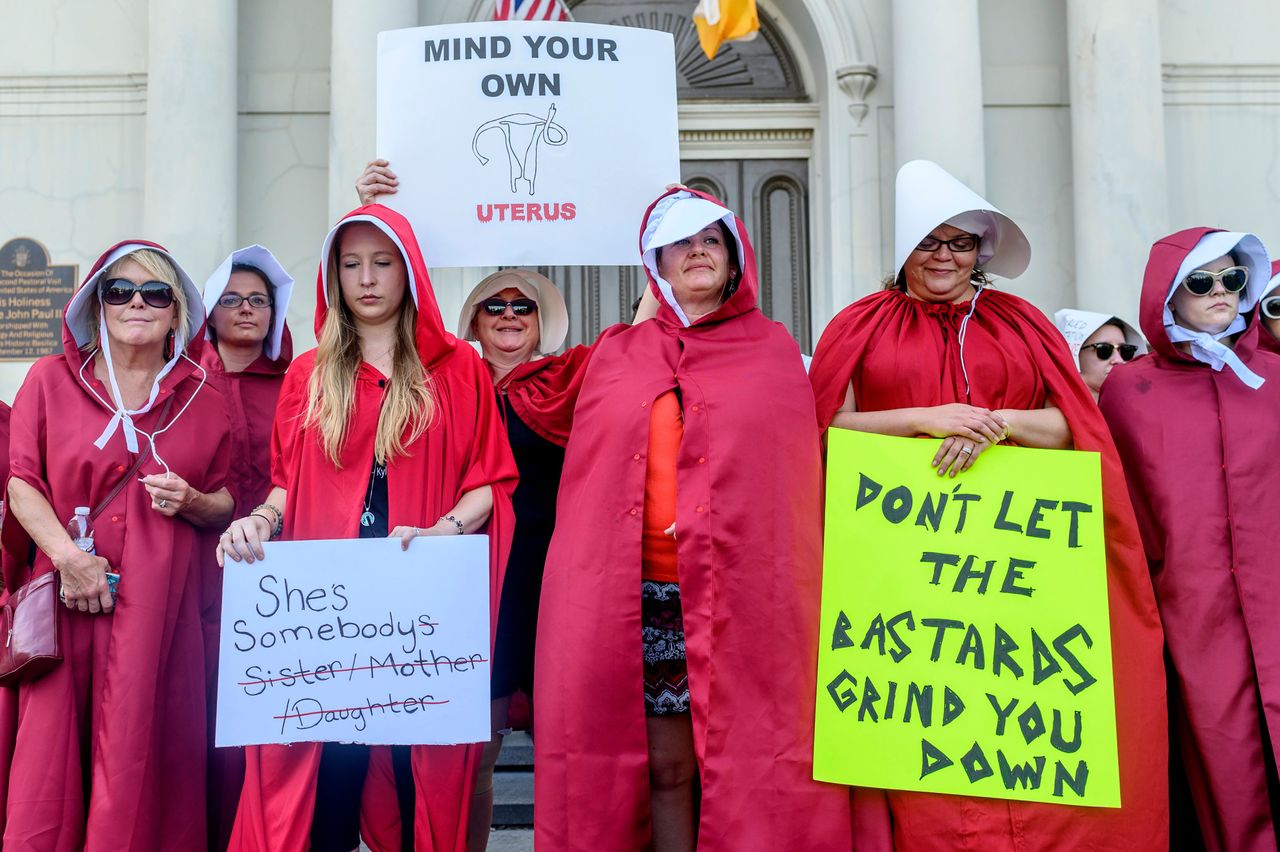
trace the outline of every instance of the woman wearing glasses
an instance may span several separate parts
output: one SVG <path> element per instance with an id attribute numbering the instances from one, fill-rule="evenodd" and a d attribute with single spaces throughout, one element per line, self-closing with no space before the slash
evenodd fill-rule
<path id="1" fill-rule="evenodd" d="M 1280 628 L 1274 614 L 1280 598 L 1280 575 L 1275 566 L 1275 532 L 1269 514 L 1280 486 L 1273 450 L 1280 439 L 1280 358 L 1258 349 L 1259 330 L 1249 314 L 1267 285 L 1271 267 L 1261 242 L 1254 235 L 1195 228 L 1167 236 L 1153 245 L 1143 282 L 1140 323 L 1155 353 L 1111 376 L 1099 400 L 1124 461 L 1149 563 L 1173 671 L 1175 729 L 1206 847 L 1212 850 L 1276 849 L 1277 812 L 1267 790 L 1276 790 L 1276 749 L 1280 744 Z"/>
<path id="2" fill-rule="evenodd" d="M 1119 462 L 1104 422 L 1056 329 L 1035 306 L 989 285 L 988 275 L 1017 277 L 1031 259 L 1028 241 L 1013 221 L 932 162 L 914 161 L 903 166 L 897 178 L 895 246 L 897 269 L 886 290 L 858 300 L 835 317 L 821 336 L 811 368 L 819 425 L 909 437 L 943 438 L 933 464 L 939 475 L 968 469 L 986 448 L 1005 441 L 1028 447 L 1088 450 L 1101 453 L 1112 637 L 1118 652 L 1114 659 L 1122 807 L 1110 810 L 898 792 L 856 791 L 854 823 L 860 846 L 892 842 L 898 850 L 956 848 L 1167 849 L 1166 748 L 1164 690 L 1159 623 Z"/>
<path id="3" fill-rule="evenodd" d="M 1119 318 L 1099 313 L 1063 308 L 1054 314 L 1054 321 L 1066 340 L 1077 363 L 1082 377 L 1096 400 L 1105 379 L 1116 365 L 1126 363 L 1147 352 L 1146 344 L 1138 332 Z"/>
<path id="4" fill-rule="evenodd" d="M 65 309 L 62 353 L 35 362 L 14 402 L 9 443 L 11 470 L 4 535 L 6 586 L 11 591 L 37 575 L 57 570 L 66 605 L 56 616 L 63 661 L 43 677 L 3 691 L 3 703 L 16 702 L 16 737 L 6 740 L 0 767 L 5 849 L 201 850 L 207 848 L 205 788 L 206 743 L 205 670 L 200 604 L 207 562 L 199 546 L 199 527 L 222 527 L 234 507 L 226 485 L 230 439 L 223 398 L 197 363 L 204 345 L 199 291 L 170 255 L 155 244 L 133 241 L 108 249 Z M 78 506 L 90 506 L 95 532 L 92 549 L 82 550 L 65 531 Z M 37 547 L 31 563 L 25 533 Z"/>
<path id="5" fill-rule="evenodd" d="M 550 280 L 530 270 L 509 268 L 484 278 L 465 300 L 458 324 L 458 337 L 479 342 L 491 375 L 520 478 L 512 499 L 516 522 L 500 603 L 491 686 L 493 736 L 482 757 L 470 816 L 469 847 L 474 852 L 486 848 L 493 810 L 493 772 L 502 746 L 502 731 L 509 727 L 512 696 L 519 690 L 532 699 L 535 637 L 544 565 L 555 522 L 556 504 L 565 449 L 538 434 L 518 416 L 506 394 L 509 387 L 520 380 L 521 368 L 558 350 L 568 333 L 568 317 L 562 295 Z"/>
<path id="6" fill-rule="evenodd" d="M 265 500 L 270 489 L 270 440 L 277 402 L 285 373 L 292 359 L 292 344 L 286 317 L 294 280 L 265 247 L 255 245 L 235 250 L 207 280 L 204 293 L 207 344 L 201 362 L 211 381 L 223 394 L 231 427 L 230 489 L 236 501 L 235 517 L 243 516 Z M 225 849 L 230 836 L 244 772 L 243 750 L 238 748 L 211 748 L 209 760 L 209 828 L 211 849 Z M 221 572 L 211 571 L 204 608 L 207 656 L 210 670 L 210 722 L 214 717 L 221 606 Z M 212 552 L 217 542 L 210 542 L 207 552 Z"/>

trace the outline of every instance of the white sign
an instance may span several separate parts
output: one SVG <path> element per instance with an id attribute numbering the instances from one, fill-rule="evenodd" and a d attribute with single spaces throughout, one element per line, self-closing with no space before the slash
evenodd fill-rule
<path id="1" fill-rule="evenodd" d="M 216 736 L 216 746 L 334 740 L 372 744 L 451 744 L 486 741 L 490 738 L 489 567 L 487 535 L 414 538 L 407 553 L 397 539 L 278 542 L 264 544 L 265 561 L 229 563 L 224 571 Z"/>
<path id="2" fill-rule="evenodd" d="M 626 265 L 639 263 L 638 232 L 645 209 L 679 176 L 674 44 L 671 34 L 640 28 L 561 23 L 492 22 L 403 29 L 378 34 L 377 154 L 389 160 L 399 179 L 399 193 L 382 198 L 413 222 L 428 266 L 547 265 Z"/>

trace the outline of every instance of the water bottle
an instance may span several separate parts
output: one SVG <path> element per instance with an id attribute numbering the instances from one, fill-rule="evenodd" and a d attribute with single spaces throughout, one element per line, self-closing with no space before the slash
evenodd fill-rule
<path id="1" fill-rule="evenodd" d="M 90 513 L 90 507 L 75 507 L 75 515 L 67 525 L 68 534 L 76 545 L 82 550 L 91 554 L 95 554 L 94 537 L 92 523 L 89 517 Z"/>
<path id="2" fill-rule="evenodd" d="M 89 507 L 75 507 L 74 517 L 67 523 L 67 532 L 77 547 L 88 553 L 96 555 L 93 526 L 89 516 L 91 511 Z M 116 596 L 120 578 L 118 571 L 109 571 L 105 575 L 108 582 L 108 589 L 114 601 Z"/>

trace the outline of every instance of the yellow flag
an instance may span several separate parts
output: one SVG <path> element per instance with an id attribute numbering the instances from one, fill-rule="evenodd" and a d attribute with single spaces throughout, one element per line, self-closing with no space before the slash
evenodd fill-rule
<path id="1" fill-rule="evenodd" d="M 755 0 L 699 0 L 693 16 L 701 45 L 709 60 L 713 61 L 723 41 L 748 40 L 754 38 L 759 28 L 758 14 Z"/>

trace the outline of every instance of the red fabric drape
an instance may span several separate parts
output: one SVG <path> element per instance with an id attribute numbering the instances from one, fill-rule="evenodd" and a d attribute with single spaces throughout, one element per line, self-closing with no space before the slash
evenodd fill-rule
<path id="1" fill-rule="evenodd" d="M 685 328 L 665 302 L 654 321 L 608 329 L 590 350 L 577 350 L 550 364 L 532 363 L 506 387 L 520 418 L 551 440 L 569 438 L 554 536 L 546 564 L 539 624 L 535 686 L 539 720 L 534 841 L 540 850 L 644 850 L 650 833 L 647 743 L 642 685 L 640 606 L 642 512 L 651 405 L 662 394 L 678 388 L 686 424 L 677 462 L 677 542 L 695 744 L 701 783 L 699 850 L 836 849 L 849 847 L 848 800 L 844 788 L 813 781 L 811 753 L 821 562 L 821 465 L 812 404 L 797 346 L 781 325 L 765 318 L 758 309 L 755 261 L 744 227 L 738 222 L 746 256 L 740 288 L 719 310 Z"/>
<path id="2" fill-rule="evenodd" d="M 919 301 L 893 289 L 858 300 L 837 315 L 822 335 L 810 369 L 821 427 L 829 426 L 851 382 L 860 412 L 963 402 L 991 408 L 1035 409 L 1049 403 L 1063 410 L 1077 449 L 1101 453 L 1107 548 L 1107 571 L 1117 712 L 1122 808 L 1111 810 L 889 791 L 886 810 L 863 809 L 863 800 L 884 803 L 886 797 L 860 793 L 854 824 L 860 837 L 890 836 L 882 820 L 891 813 L 894 846 L 900 850 L 1167 849 L 1168 838 L 1166 707 L 1160 626 L 1133 513 L 1117 454 L 1106 426 L 1078 372 L 1063 337 L 1036 308 L 1016 296 L 986 288 L 974 304 L 936 305 Z M 962 363 L 958 335 L 960 325 L 972 307 Z"/>
<path id="3" fill-rule="evenodd" d="M 510 498 L 517 477 L 487 369 L 470 345 L 458 341 L 444 329 L 417 241 L 407 220 L 388 208 L 370 204 L 345 216 L 343 223 L 359 217 L 377 219 L 398 236 L 417 289 L 418 323 L 415 335 L 419 354 L 430 372 L 437 409 L 431 428 L 388 465 L 389 525 L 431 526 L 468 491 L 488 485 L 493 488 L 494 510 L 484 531 L 490 536 L 490 613 L 496 619 L 503 570 L 513 527 Z M 355 403 L 340 466 L 335 467 L 325 454 L 317 432 L 302 427 L 316 351 L 302 354 L 288 370 L 278 404 L 272 440 L 272 483 L 287 490 L 283 536 L 289 540 L 356 538 L 363 499 L 373 461 L 375 431 L 384 393 L 379 372 L 365 363 L 356 377 Z M 321 745 L 306 743 L 246 748 L 246 776 L 230 848 L 266 852 L 301 852 L 308 847 Z M 457 746 L 414 746 L 411 755 L 416 788 L 415 845 L 420 852 L 465 851 L 467 819 L 481 744 Z M 374 747 L 366 780 L 361 819 L 365 842 L 376 851 L 400 849 L 400 818 L 387 749 Z M 325 317 L 324 279 L 326 258 L 322 258 L 317 287 L 317 331 Z"/>
<path id="4" fill-rule="evenodd" d="M 1258 338 L 1270 335 L 1254 321 L 1239 337 L 1233 351 L 1266 382 L 1254 391 L 1227 369 L 1217 372 L 1175 349 L 1164 330 L 1162 313 L 1173 279 L 1184 258 L 1210 229 L 1196 228 L 1170 235 L 1153 246 L 1143 282 L 1141 325 L 1154 354 L 1112 371 L 1100 400 L 1125 465 L 1176 678 L 1175 725 L 1206 845 L 1213 850 L 1276 849 L 1275 830 L 1268 797 L 1262 724 L 1269 732 L 1273 758 L 1280 746 L 1280 630 L 1275 617 L 1280 597 L 1280 575 L 1275 568 L 1275 527 L 1269 510 L 1280 491 L 1280 471 L 1273 456 L 1280 439 L 1280 357 L 1258 349 Z"/>
<path id="5" fill-rule="evenodd" d="M 44 678 L 0 693 L 0 786 L 5 791 L 3 848 L 29 850 L 200 850 L 205 848 L 206 673 L 199 612 L 206 569 L 199 531 L 184 520 L 165 518 L 150 508 L 151 499 L 141 485 L 131 481 L 96 520 L 95 550 L 122 574 L 118 604 L 112 616 L 58 610 L 64 661 Z M 64 323 L 64 353 L 36 361 L 15 400 L 9 442 L 11 473 L 43 494 L 59 518 L 70 518 L 78 505 L 95 506 L 113 488 L 133 461 L 119 432 L 99 451 L 92 443 L 111 416 L 88 389 L 109 400 L 110 394 L 88 366 L 79 379 L 84 357 Z M 163 379 L 155 407 L 134 420 L 143 431 L 157 430 L 166 397 L 175 399 L 165 422 L 174 424 L 157 439 L 159 452 L 174 472 L 202 492 L 218 491 L 226 482 L 229 430 L 220 392 L 202 381 L 196 365 L 184 359 Z M 29 541 L 11 517 L 5 523 L 6 585 L 12 589 L 29 579 L 26 564 Z M 55 570 L 47 556 L 37 553 L 31 575 Z M 204 342 L 201 329 L 187 347 L 188 356 L 198 360 Z M 163 472 L 154 459 L 147 459 L 139 475 Z M 96 263 L 88 278 L 93 278 L 115 246 Z"/>

